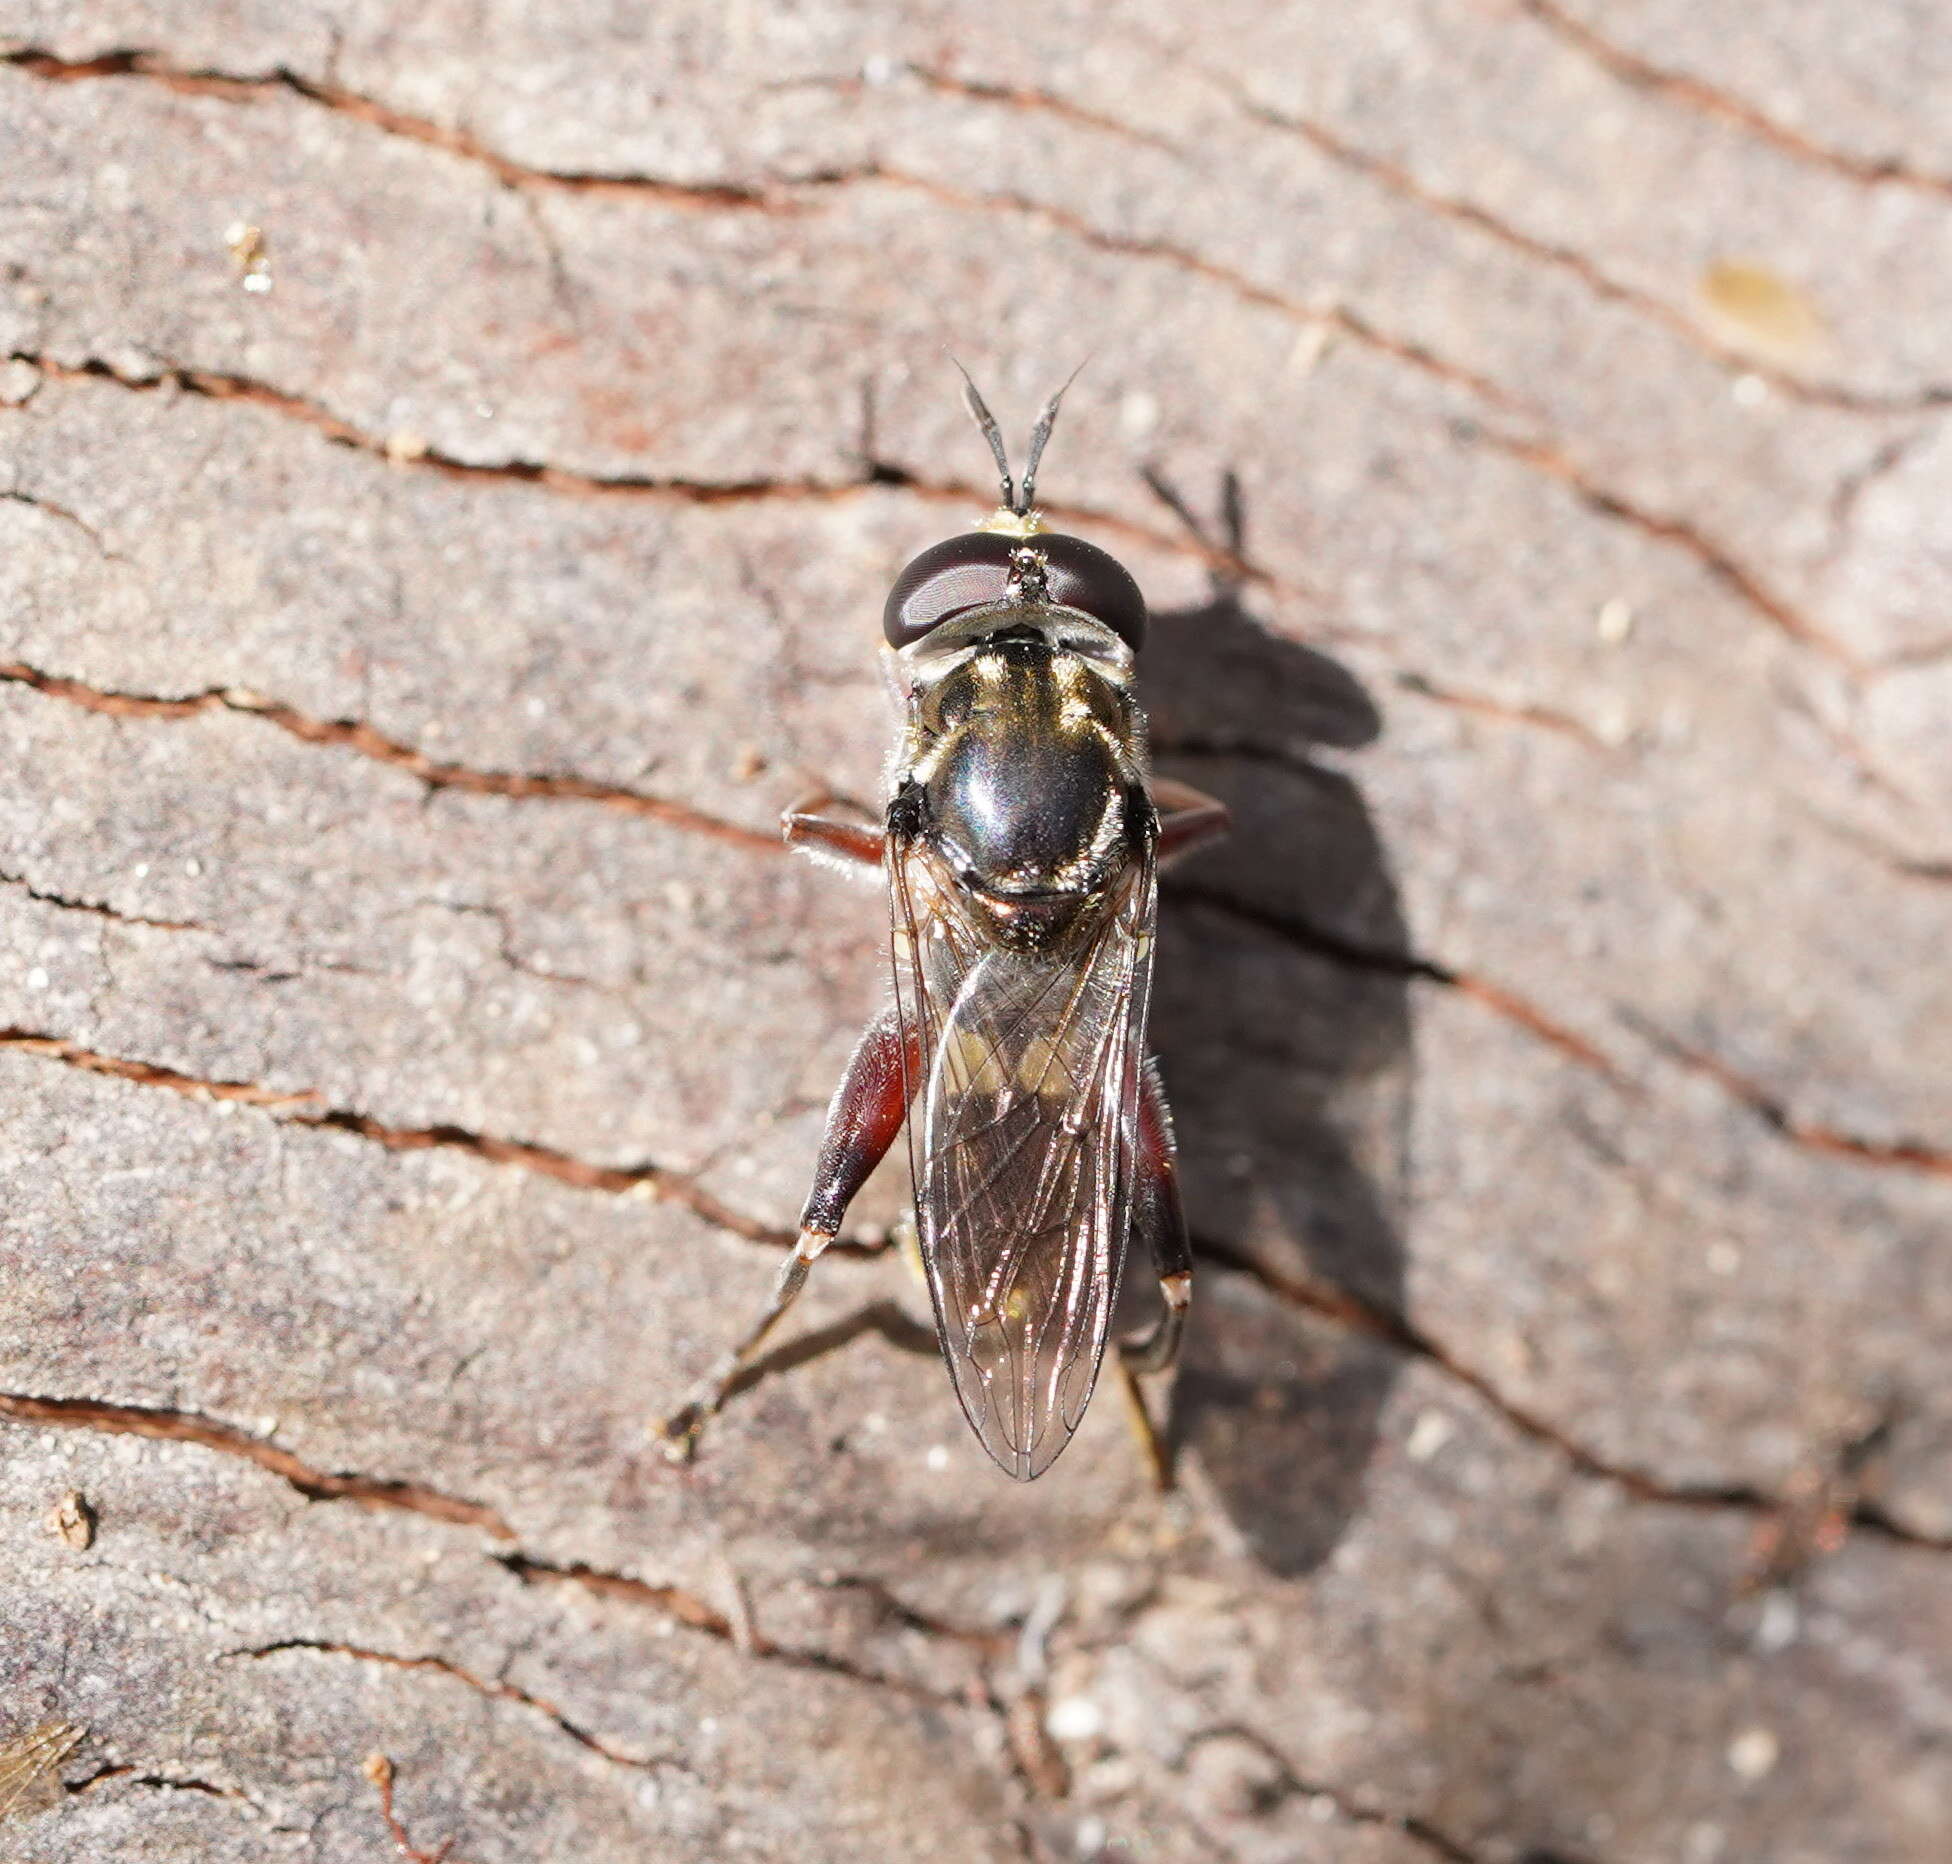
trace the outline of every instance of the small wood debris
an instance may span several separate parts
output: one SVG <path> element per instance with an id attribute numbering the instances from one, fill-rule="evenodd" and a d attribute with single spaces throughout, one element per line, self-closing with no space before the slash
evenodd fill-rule
<path id="1" fill-rule="evenodd" d="M 379 1794 L 381 1814 L 399 1856 L 410 1864 L 462 1864 L 462 1860 L 451 1858 L 452 1839 L 444 1841 L 436 1851 L 429 1853 L 415 1846 L 397 1815 L 394 1806 L 395 1769 L 389 1757 L 376 1751 L 366 1757 L 361 1770 Z"/>
<path id="2" fill-rule="evenodd" d="M 23 357 L 15 357 L 0 365 L 0 406 L 20 407 L 30 400 L 41 385 L 43 373 L 33 362 Z"/>
<path id="3" fill-rule="evenodd" d="M 1805 359 L 1825 346 L 1830 335 L 1826 323 L 1809 297 L 1762 264 L 1745 260 L 1721 260 L 1709 266 L 1696 286 L 1702 303 L 1732 336 L 1751 349 L 1782 361 Z"/>
<path id="4" fill-rule="evenodd" d="M 273 283 L 268 244 L 262 228 L 239 220 L 226 231 L 225 240 L 239 284 L 247 292 L 262 294 L 270 291 Z"/>
<path id="5" fill-rule="evenodd" d="M 97 1522 L 96 1511 L 79 1490 L 71 1490 L 64 1494 L 46 1516 L 46 1525 L 66 1546 L 78 1551 L 87 1550 L 93 1544 Z"/>
<path id="6" fill-rule="evenodd" d="M 1752 1535 L 1741 1590 L 1751 1596 L 1792 1585 L 1818 1560 L 1836 1554 L 1847 1540 L 1860 1503 L 1876 1489 L 1896 1419 L 1895 1407 L 1887 1403 L 1877 1414 L 1817 1452 L 1787 1481 L 1781 1503 L 1760 1519 Z"/>

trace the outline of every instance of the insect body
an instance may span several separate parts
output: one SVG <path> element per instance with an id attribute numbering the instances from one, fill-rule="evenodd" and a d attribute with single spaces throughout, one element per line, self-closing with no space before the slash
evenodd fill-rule
<path id="1" fill-rule="evenodd" d="M 1225 829 L 1222 804 L 1151 776 L 1132 676 L 1147 614 L 1134 579 L 1102 549 L 1046 530 L 1032 503 L 1035 470 L 1059 397 L 1040 416 L 1019 497 L 994 422 L 971 385 L 967 397 L 1001 470 L 1004 505 L 983 529 L 936 544 L 906 567 L 888 598 L 883 624 L 901 716 L 885 816 L 879 829 L 801 806 L 785 818 L 788 841 L 885 870 L 893 924 L 894 1000 L 862 1036 L 832 1107 L 801 1229 L 768 1312 L 666 1430 L 686 1450 L 839 1228 L 847 1206 L 907 1121 L 917 1226 L 942 1348 L 973 1430 L 1005 1472 L 1025 1480 L 1047 1469 L 1078 1426 L 1104 1354 L 1128 1242 L 1142 1238 L 1160 1277 L 1166 1310 L 1150 1336 L 1121 1348 L 1136 1370 L 1171 1363 L 1190 1294 L 1191 1264 L 1163 1090 L 1143 1055 L 1159 864 Z"/>

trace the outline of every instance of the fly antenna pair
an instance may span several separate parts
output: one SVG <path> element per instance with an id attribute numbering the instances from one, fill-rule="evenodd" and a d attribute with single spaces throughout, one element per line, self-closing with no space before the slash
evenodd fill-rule
<path id="1" fill-rule="evenodd" d="M 951 357 L 964 379 L 964 405 L 989 446 L 999 471 L 1003 506 L 1016 517 L 1028 516 L 1033 507 L 1036 474 L 1064 395 L 1083 366 L 1082 362 L 1044 404 L 1033 428 L 1020 488 L 1013 481 L 1007 450 L 997 421 L 961 362 Z"/>

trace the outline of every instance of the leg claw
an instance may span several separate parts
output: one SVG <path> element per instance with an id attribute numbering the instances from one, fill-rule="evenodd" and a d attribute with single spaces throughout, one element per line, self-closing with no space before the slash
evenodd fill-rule
<path id="1" fill-rule="evenodd" d="M 698 1442 L 707 1414 L 704 1408 L 694 1401 L 681 1407 L 664 1420 L 651 1422 L 651 1430 L 660 1450 L 668 1460 L 680 1466 L 688 1466 L 695 1461 Z"/>

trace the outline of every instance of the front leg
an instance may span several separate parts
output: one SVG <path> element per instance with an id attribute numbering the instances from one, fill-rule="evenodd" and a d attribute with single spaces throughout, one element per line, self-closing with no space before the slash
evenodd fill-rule
<path id="1" fill-rule="evenodd" d="M 757 1320 L 719 1360 L 688 1401 L 656 1428 L 669 1455 L 688 1462 L 706 1421 L 720 1410 L 754 1355 L 803 1288 L 812 1263 L 835 1238 L 849 1206 L 898 1134 L 907 1108 L 909 1078 L 916 1071 L 917 1041 L 904 1031 L 892 1005 L 871 1023 L 856 1047 L 829 1110 L 812 1189 L 802 1213 L 798 1237 L 779 1274 L 769 1304 Z"/>
<path id="2" fill-rule="evenodd" d="M 817 857 L 831 857 L 836 865 L 878 868 L 883 860 L 884 832 L 861 805 L 824 788 L 799 799 L 781 815 L 782 833 L 788 844 Z M 837 803 L 855 813 L 845 818 L 827 813 Z"/>

